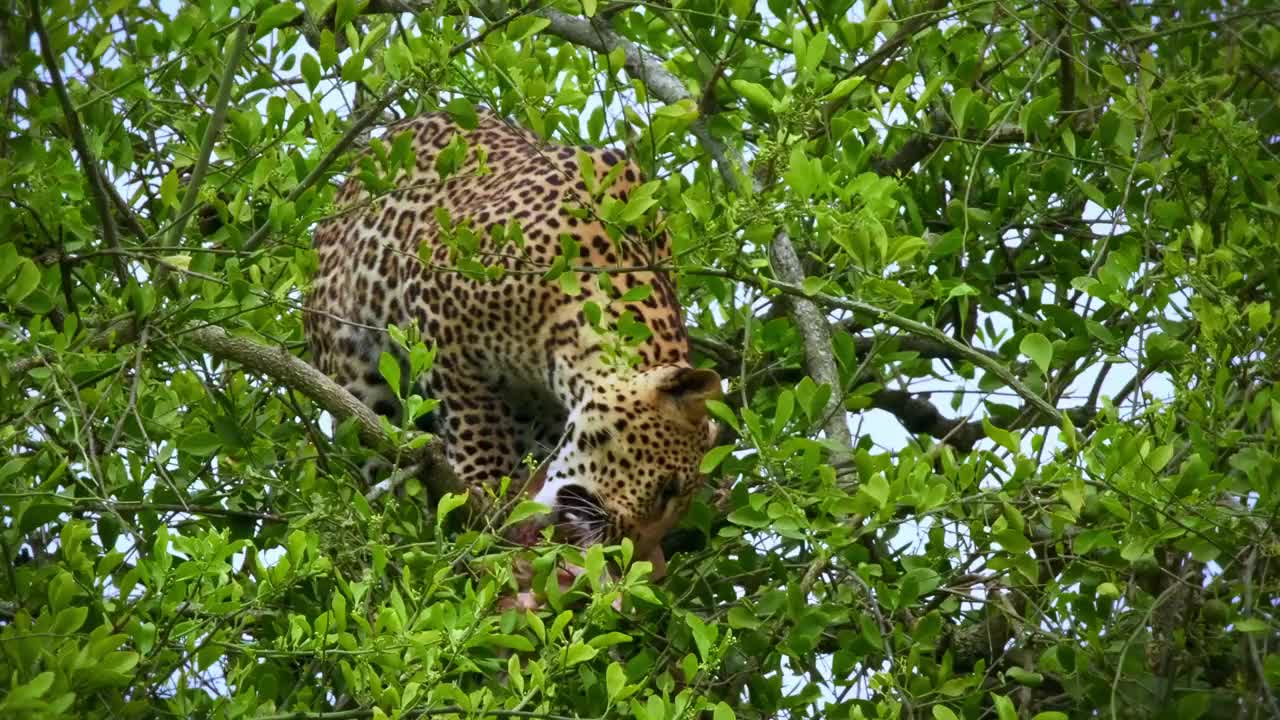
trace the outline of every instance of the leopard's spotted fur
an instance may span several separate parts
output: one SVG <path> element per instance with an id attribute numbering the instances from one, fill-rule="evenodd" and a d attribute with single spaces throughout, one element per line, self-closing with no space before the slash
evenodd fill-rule
<path id="1" fill-rule="evenodd" d="M 386 144 L 409 132 L 415 161 L 391 192 L 375 198 L 354 178 L 338 194 L 343 212 L 319 225 L 314 233 L 319 269 L 307 300 L 306 326 L 310 349 L 319 367 L 378 412 L 397 420 L 400 406 L 376 366 L 389 341 L 380 328 L 414 322 L 439 351 L 424 391 L 440 401 L 435 428 L 444 440 L 448 460 L 464 482 L 493 485 L 505 474 L 516 478 L 524 455 L 555 448 L 534 491 L 576 543 L 633 539 L 639 557 L 652 556 L 662 536 L 684 512 L 700 482 L 698 466 L 713 436 L 704 401 L 720 391 L 715 372 L 690 368 L 688 342 L 672 281 L 657 267 L 670 258 L 664 235 L 643 241 L 627 233 L 612 239 L 596 215 L 572 211 L 572 206 L 598 208 L 581 177 L 576 148 L 550 145 L 484 110 L 475 129 L 465 131 L 442 112 L 410 118 L 388 128 Z M 606 361 L 606 339 L 591 326 L 583 311 L 589 301 L 602 308 L 605 327 L 629 310 L 652 331 L 636 349 L 640 362 L 635 368 Z M 503 266 L 505 274 L 495 281 L 475 279 L 459 272 L 436 218 L 442 208 L 456 227 L 468 222 L 479 242 L 477 261 Z M 622 200 L 643 180 L 637 168 L 615 150 L 586 148 L 599 181 L 623 164 L 607 193 Z M 579 291 L 573 296 L 542 277 L 561 250 L 562 233 L 579 242 Z M 465 161 L 442 182 L 436 168 L 437 157 L 459 132 L 469 145 Z M 524 247 L 501 246 L 489 234 L 515 220 L 523 227 Z M 644 284 L 653 290 L 643 301 L 621 302 L 622 294 Z M 482 172 L 477 148 L 487 154 Z"/>

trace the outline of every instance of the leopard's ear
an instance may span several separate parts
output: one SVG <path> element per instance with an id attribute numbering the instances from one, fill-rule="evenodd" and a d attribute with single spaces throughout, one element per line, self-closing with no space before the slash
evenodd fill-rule
<path id="1" fill-rule="evenodd" d="M 686 421 L 695 426 L 707 420 L 706 401 L 713 399 L 719 399 L 722 395 L 721 378 L 714 370 L 683 367 L 672 368 L 658 383 L 658 391 Z"/>

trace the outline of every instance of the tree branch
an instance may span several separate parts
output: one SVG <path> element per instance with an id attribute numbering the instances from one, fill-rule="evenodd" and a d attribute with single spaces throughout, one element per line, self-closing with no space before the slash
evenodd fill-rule
<path id="1" fill-rule="evenodd" d="M 936 14 L 947 6 L 947 0 L 931 0 L 929 6 L 923 9 L 917 14 L 901 23 L 897 32 L 850 71 L 847 77 L 865 76 L 877 69 L 882 65 L 917 33 L 933 20 Z M 823 118 L 828 119 L 848 102 L 850 95 L 830 101 L 823 109 Z"/>
<path id="2" fill-rule="evenodd" d="M 233 336 L 219 326 L 205 326 L 182 333 L 196 347 L 220 359 L 234 361 L 253 371 L 264 375 L 307 396 L 339 420 L 355 418 L 362 441 L 388 458 L 396 458 L 402 454 L 396 443 L 383 431 L 380 419 L 370 408 L 320 371 L 282 348 L 271 348 L 248 339 Z M 462 493 L 464 489 L 444 459 L 440 441 L 433 440 L 415 453 L 413 458 L 433 494 Z"/>
<path id="3" fill-rule="evenodd" d="M 1052 417 L 1058 417 L 1060 411 L 1025 385 L 1000 361 L 981 351 L 955 339 L 935 328 L 863 301 L 837 297 L 820 293 L 808 293 L 797 285 L 772 280 L 766 286 L 776 288 L 788 294 L 809 297 L 829 307 L 867 314 L 907 332 L 928 338 L 951 351 L 958 357 L 968 361 L 992 373 L 1038 411 Z"/>
<path id="4" fill-rule="evenodd" d="M 593 22 L 548 8 L 536 13 L 550 23 L 543 32 L 602 54 L 607 54 L 621 48 L 624 54 L 624 67 L 630 75 L 643 83 L 652 95 L 667 104 L 673 104 L 693 97 L 682 81 L 664 67 L 662 61 L 616 33 L 600 20 Z M 851 447 L 852 442 L 843 408 L 843 394 L 831 349 L 831 334 L 827 321 L 813 302 L 802 295 L 789 299 L 797 327 L 804 338 L 809 374 L 816 382 L 830 386 L 832 391 L 826 412 L 825 432 L 837 447 Z M 690 128 L 717 166 L 722 178 L 731 191 L 746 195 L 754 190 L 740 180 L 748 175 L 745 163 L 710 133 L 705 122 L 700 118 Z M 784 281 L 798 285 L 805 279 L 798 256 L 785 231 L 775 235 L 771 252 L 773 272 Z M 393 2 L 398 12 L 409 6 L 408 2 Z M 479 7 L 492 11 L 494 3 L 480 2 Z M 845 461 L 833 457 L 833 464 L 844 466 Z"/>
<path id="5" fill-rule="evenodd" d="M 802 295 L 791 295 L 788 300 L 792 315 L 804 343 L 807 369 L 814 380 L 831 388 L 831 393 L 824 411 L 824 430 L 832 443 L 841 448 L 852 448 L 852 437 L 849 431 L 844 406 L 844 394 L 832 350 L 831 331 L 826 318 L 812 301 Z M 775 235 L 771 250 L 771 257 L 774 274 L 783 280 L 797 285 L 804 282 L 804 273 L 798 256 L 785 232 L 780 232 Z M 852 468 L 852 458 L 848 452 L 842 451 L 833 455 L 833 465 Z"/>
<path id="6" fill-rule="evenodd" d="M 179 246 L 182 234 L 189 216 L 193 210 L 208 167 L 213 148 L 225 122 L 236 70 L 239 64 L 241 56 L 247 44 L 249 28 L 248 23 L 241 23 L 237 28 L 227 55 L 212 113 L 190 178 L 185 196 L 168 234 L 168 245 Z"/>
<path id="7" fill-rule="evenodd" d="M 351 125 L 340 139 L 323 157 L 302 180 L 297 183 L 286 197 L 285 202 L 294 203 L 304 193 L 320 181 L 332 164 L 348 150 L 364 132 L 380 118 L 384 110 L 403 95 L 413 84 L 412 79 L 404 79 L 394 83 Z M 490 23 L 476 36 L 465 41 L 450 49 L 449 58 L 454 57 L 517 18 L 535 11 L 532 7 L 516 10 Z M 244 244 L 244 252 L 251 252 L 257 249 L 269 231 L 270 225 L 264 222 Z M 422 3 L 423 8 L 414 9 L 405 4 L 395 3 L 395 12 L 416 12 L 426 7 L 426 3 Z"/>
<path id="8" fill-rule="evenodd" d="M 218 359 L 235 362 L 286 387 L 306 395 L 340 422 L 352 417 L 357 422 L 360 438 L 365 444 L 389 460 L 408 460 L 434 496 L 467 492 L 444 458 L 441 442 L 437 438 L 406 455 L 397 442 L 384 431 L 379 417 L 366 405 L 319 370 L 282 348 L 265 346 L 250 339 L 234 336 L 217 326 L 203 326 L 175 332 L 171 335 Z M 102 348 L 137 341 L 138 334 L 132 320 L 123 320 L 108 325 L 87 343 L 92 347 Z M 44 354 L 10 363 L 6 371 L 10 378 L 21 375 L 48 361 Z M 484 499 L 472 492 L 468 501 L 482 503 Z M 484 509 L 478 503 L 471 508 L 478 511 Z"/>
<path id="9" fill-rule="evenodd" d="M 80 159 L 83 171 L 87 178 L 96 211 L 102 222 L 104 239 L 109 247 L 118 251 L 121 247 L 106 188 L 107 183 L 87 142 L 77 113 L 67 91 L 60 69 L 58 57 L 54 53 L 42 16 L 39 0 L 30 0 L 32 24 L 38 38 L 41 54 L 50 75 L 51 82 L 67 123 L 69 135 Z M 122 288 L 127 287 L 130 277 L 122 255 L 118 253 L 113 256 L 114 271 Z"/>
<path id="10" fill-rule="evenodd" d="M 119 514 L 130 514 L 142 512 L 164 512 L 179 513 L 274 523 L 288 523 L 288 518 L 276 514 L 262 511 L 229 509 L 213 506 L 190 506 L 182 504 L 149 503 L 145 502 L 81 502 L 68 509 L 86 512 L 109 512 Z"/>
<path id="11" fill-rule="evenodd" d="M 372 717 L 376 714 L 376 708 L 365 708 L 328 712 L 301 712 L 262 716 L 259 720 L 361 720 Z M 577 718 L 541 712 L 510 709 L 490 709 L 474 713 L 480 717 L 511 718 L 525 718 L 533 720 L 578 720 Z M 420 718 L 444 715 L 455 715 L 462 716 L 473 714 L 458 705 L 445 707 L 404 711 L 399 716 L 403 718 Z"/>
<path id="12" fill-rule="evenodd" d="M 890 413 L 911 433 L 927 435 L 944 442 L 961 452 L 970 452 L 979 440 L 987 437 L 983 422 L 948 417 L 924 395 L 896 389 L 882 389 L 870 394 L 871 407 Z M 715 358 L 717 370 L 727 376 L 736 373 L 742 361 L 740 354 L 729 345 L 703 339 L 692 341 L 698 350 Z M 960 360 L 965 359 L 941 344 L 927 338 L 901 337 L 899 349 L 914 351 L 926 358 Z M 1016 422 L 989 420 L 997 427 L 1011 430 L 1057 425 L 1059 418 L 1029 411 L 1024 408 L 1015 413 Z M 797 369 L 781 369 L 767 372 L 758 384 L 752 382 L 751 391 L 761 387 L 788 386 L 800 381 L 804 373 Z M 1065 411 L 1076 427 L 1084 427 L 1097 416 L 1096 408 L 1085 406 Z M 864 355 L 884 349 L 885 338 L 859 337 L 853 340 L 858 353 Z M 855 380 L 851 385 L 878 382 L 878 376 L 867 374 Z M 995 353 L 974 349 L 997 360 Z M 732 429 L 722 429 L 732 442 Z"/>

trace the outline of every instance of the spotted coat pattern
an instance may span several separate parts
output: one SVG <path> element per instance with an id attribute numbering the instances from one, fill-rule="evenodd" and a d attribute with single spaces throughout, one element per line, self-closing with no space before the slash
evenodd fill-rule
<path id="1" fill-rule="evenodd" d="M 341 212 L 317 226 L 314 236 L 319 268 L 307 298 L 306 327 L 310 350 L 317 365 L 374 410 L 398 422 L 399 403 L 378 372 L 378 356 L 390 346 L 382 327 L 415 323 L 438 353 L 421 390 L 440 401 L 433 429 L 444 439 L 448 461 L 465 483 L 494 485 L 505 475 L 519 478 L 522 457 L 554 449 L 534 481 L 537 499 L 553 508 L 553 520 L 580 544 L 631 537 L 640 553 L 648 552 L 685 510 L 700 481 L 698 466 L 713 436 L 704 401 L 720 392 L 715 372 L 690 368 L 688 342 L 672 281 L 654 268 L 670 258 L 664 234 L 642 240 L 636 233 L 609 234 L 583 181 L 576 148 L 550 145 L 484 110 L 477 126 L 467 131 L 441 112 L 406 119 L 387 129 L 386 146 L 408 132 L 414 159 L 391 191 L 372 196 L 357 178 L 349 179 L 338 195 Z M 638 368 L 604 361 L 606 337 L 594 329 L 583 311 L 589 301 L 601 308 L 605 327 L 629 310 L 652 331 L 638 348 Z M 621 165 L 606 193 L 624 201 L 643 180 L 638 169 L 616 150 L 585 148 L 599 182 Z M 500 279 L 478 279 L 458 271 L 456 244 L 445 241 L 466 225 L 478 241 L 474 260 L 504 268 Z M 562 249 L 562 234 L 578 241 L 578 290 L 575 295 L 542 278 Z M 466 140 L 466 158 L 442 182 L 436 160 L 459 133 Z M 492 234 L 515 220 L 522 227 L 523 246 L 498 241 Z M 623 303 L 621 295 L 644 284 L 653 289 L 644 300 Z M 441 210 L 454 229 L 440 226 Z"/>

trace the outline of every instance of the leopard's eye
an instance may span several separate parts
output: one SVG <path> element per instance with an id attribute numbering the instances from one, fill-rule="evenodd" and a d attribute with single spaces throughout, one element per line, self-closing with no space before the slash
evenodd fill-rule
<path id="1" fill-rule="evenodd" d="M 680 482 L 678 478 L 672 477 L 667 480 L 663 486 L 660 493 L 660 502 L 664 504 L 668 503 L 680 494 Z"/>

